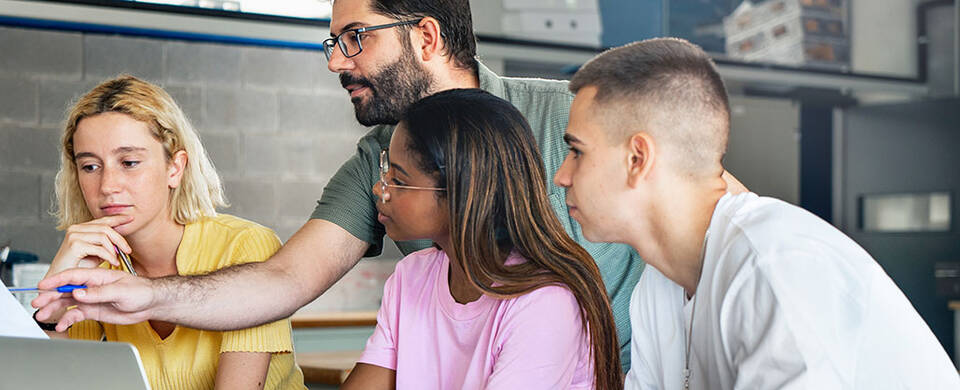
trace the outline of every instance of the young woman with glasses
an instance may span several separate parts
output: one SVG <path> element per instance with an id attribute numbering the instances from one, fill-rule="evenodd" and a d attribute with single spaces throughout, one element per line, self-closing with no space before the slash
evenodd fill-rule
<path id="1" fill-rule="evenodd" d="M 597 266 L 585 250 L 570 238 L 555 215 L 546 192 L 546 178 L 537 145 L 523 116 L 509 103 L 479 89 L 444 91 L 415 103 L 397 126 L 388 149 L 381 152 L 380 180 L 371 191 L 380 198 L 377 217 L 393 240 L 430 239 L 436 246 L 412 254 L 401 260 L 386 284 L 375 333 L 368 342 L 363 355 L 342 389 L 622 389 L 621 373 L 614 321 Z"/>

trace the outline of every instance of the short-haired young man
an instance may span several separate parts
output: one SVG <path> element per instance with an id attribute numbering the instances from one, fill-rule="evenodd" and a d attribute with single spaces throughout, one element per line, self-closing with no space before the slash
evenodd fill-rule
<path id="1" fill-rule="evenodd" d="M 906 298 L 868 253 L 832 226 L 796 206 L 751 193 L 729 194 L 721 177 L 730 119 L 725 87 L 709 57 L 698 47 L 679 39 L 654 39 L 609 50 L 585 65 L 572 79 L 570 89 L 576 93 L 565 138 L 571 150 L 555 177 L 555 183 L 566 188 L 569 212 L 581 225 L 587 240 L 630 244 L 649 264 L 631 297 L 632 367 L 626 378 L 627 389 L 729 389 L 800 388 L 805 389 L 960 388 L 960 380 L 945 351 Z"/>

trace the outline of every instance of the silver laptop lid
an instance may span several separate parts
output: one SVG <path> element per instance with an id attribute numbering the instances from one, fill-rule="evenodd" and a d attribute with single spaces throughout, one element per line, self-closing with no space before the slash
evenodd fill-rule
<path id="1" fill-rule="evenodd" d="M 0 389 L 55 389 L 117 389 L 146 390 L 150 389 L 141 361 L 135 347 L 126 343 L 55 339 L 37 339 L 6 337 L 0 336 Z"/>

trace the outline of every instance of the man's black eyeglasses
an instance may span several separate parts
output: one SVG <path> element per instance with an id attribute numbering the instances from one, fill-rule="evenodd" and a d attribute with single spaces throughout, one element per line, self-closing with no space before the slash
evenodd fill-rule
<path id="1" fill-rule="evenodd" d="M 420 19 L 415 20 L 408 20 L 387 24 L 364 27 L 353 29 L 345 30 L 335 37 L 324 40 L 322 44 L 326 58 L 329 61 L 333 54 L 334 46 L 339 46 L 342 53 L 346 58 L 354 57 L 362 52 L 361 34 L 366 32 L 399 26 L 419 23 Z"/>

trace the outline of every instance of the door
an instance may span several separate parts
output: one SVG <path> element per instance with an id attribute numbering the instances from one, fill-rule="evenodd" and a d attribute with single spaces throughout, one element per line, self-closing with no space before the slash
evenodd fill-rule
<path id="1" fill-rule="evenodd" d="M 960 99 L 950 99 L 901 104 L 851 108 L 845 111 L 838 158 L 841 188 L 838 189 L 842 210 L 839 226 L 873 256 L 903 291 L 942 343 L 950 356 L 954 356 L 954 314 L 947 308 L 947 298 L 936 295 L 934 268 L 935 262 L 960 262 L 960 236 L 957 199 L 960 195 Z M 863 227 L 864 214 L 861 206 L 864 199 L 876 199 L 876 195 L 945 193 L 949 194 L 949 210 L 944 218 L 949 218 L 949 226 L 938 231 L 886 232 L 872 231 Z"/>

